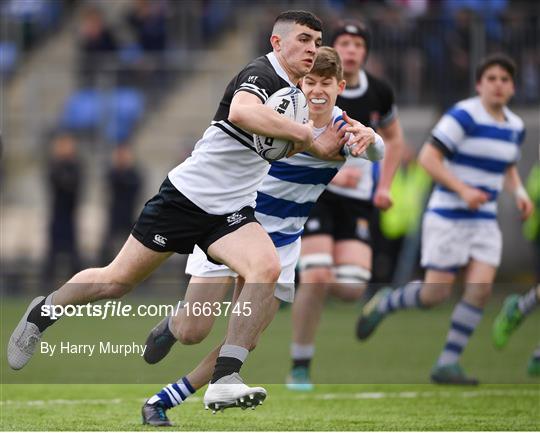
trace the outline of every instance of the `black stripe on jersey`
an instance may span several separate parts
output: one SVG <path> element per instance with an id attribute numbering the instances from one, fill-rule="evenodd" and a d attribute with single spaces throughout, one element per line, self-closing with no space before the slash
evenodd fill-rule
<path id="1" fill-rule="evenodd" d="M 432 135 L 430 138 L 429 142 L 443 154 L 445 158 L 450 159 L 453 157 L 454 153 L 440 140 Z"/>
<path id="2" fill-rule="evenodd" d="M 236 131 L 240 134 L 244 136 L 248 141 L 252 141 L 253 140 L 253 136 L 242 129 L 238 127 L 229 121 L 228 120 L 224 120 L 221 122 L 225 123 Z"/>
<path id="3" fill-rule="evenodd" d="M 218 122 L 214 122 L 213 121 L 212 126 L 218 127 L 220 129 L 228 135 L 238 141 L 239 143 L 253 151 L 257 153 L 255 147 L 250 143 L 243 138 L 239 136 L 229 129 L 222 123 Z"/>

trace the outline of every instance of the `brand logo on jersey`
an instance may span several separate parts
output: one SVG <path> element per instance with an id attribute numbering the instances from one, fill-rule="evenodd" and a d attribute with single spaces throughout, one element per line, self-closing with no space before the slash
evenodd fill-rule
<path id="1" fill-rule="evenodd" d="M 154 237 L 153 242 L 159 245 L 164 247 L 166 245 L 167 239 L 167 238 L 161 235 L 157 234 Z"/>
<path id="2" fill-rule="evenodd" d="M 258 78 L 258 76 L 249 76 L 247 82 L 252 84 L 255 83 L 255 82 Z"/>
<path id="3" fill-rule="evenodd" d="M 232 226 L 237 224 L 246 219 L 246 216 L 239 214 L 241 213 L 236 212 L 228 216 L 227 217 L 227 222 L 229 226 Z"/>

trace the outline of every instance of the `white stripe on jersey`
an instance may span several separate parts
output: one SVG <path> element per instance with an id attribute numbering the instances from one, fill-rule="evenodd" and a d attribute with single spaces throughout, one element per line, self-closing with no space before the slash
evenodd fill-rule
<path id="1" fill-rule="evenodd" d="M 240 85 L 240 87 L 233 93 L 235 94 L 243 90 L 247 90 L 256 92 L 262 99 L 264 103 L 269 97 L 268 92 L 266 92 L 266 90 L 249 83 L 244 83 Z"/>
<path id="2" fill-rule="evenodd" d="M 437 194 L 433 194 L 430 200 L 429 204 L 429 208 L 452 209 L 463 209 L 468 208 L 466 204 L 456 193 L 443 191 L 437 191 Z M 497 201 L 489 201 L 480 206 L 478 210 L 493 213 L 497 212 Z"/>

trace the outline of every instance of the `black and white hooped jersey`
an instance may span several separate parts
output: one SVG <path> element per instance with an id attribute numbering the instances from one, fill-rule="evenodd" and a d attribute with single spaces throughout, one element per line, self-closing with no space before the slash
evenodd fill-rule
<path id="1" fill-rule="evenodd" d="M 252 134 L 227 121 L 232 99 L 237 92 L 243 91 L 251 93 L 260 98 L 263 103 L 274 93 L 283 87 L 296 86 L 290 80 L 272 52 L 253 61 L 234 77 L 228 85 L 212 122 L 196 145 L 190 157 L 169 172 L 168 176 L 172 184 L 192 202 L 208 213 L 218 215 L 230 213 L 247 206 L 254 207 L 258 188 L 270 168 L 270 164 L 255 152 Z"/>
<path id="2" fill-rule="evenodd" d="M 359 87 L 351 89 L 345 89 L 343 93 L 338 96 L 336 104 L 352 118 L 377 131 L 380 127 L 384 128 L 395 119 L 397 111 L 394 100 L 394 95 L 390 86 L 385 82 L 362 70 L 359 74 Z M 334 193 L 358 200 L 371 200 L 377 182 L 379 171 L 379 163 L 356 158 L 347 161 L 346 166 L 354 165 L 361 169 L 362 175 L 356 188 L 345 188 L 329 184 L 327 189 Z"/>

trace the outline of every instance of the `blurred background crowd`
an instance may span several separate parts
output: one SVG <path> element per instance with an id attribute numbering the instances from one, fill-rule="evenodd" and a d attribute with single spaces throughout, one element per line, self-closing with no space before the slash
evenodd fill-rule
<path id="1" fill-rule="evenodd" d="M 342 18 L 361 18 L 371 29 L 373 40 L 366 69 L 391 83 L 395 93 L 409 151 L 405 162 L 412 160 L 439 115 L 456 101 L 474 93 L 474 66 L 485 54 L 500 50 L 512 55 L 518 66 L 515 97 L 511 106 L 526 121 L 527 137 L 519 167 L 523 179 L 531 176 L 533 188 L 540 180 L 533 170 L 538 164 L 540 81 L 540 7 L 535 0 L 321 0 L 317 1 L 167 0 L 4 0 L 1 4 L 0 69 L 2 76 L 2 158 L 0 166 L 1 209 L 2 289 L 14 294 L 49 287 L 82 267 L 106 264 L 121 246 L 146 199 L 153 195 L 169 169 L 187 157 L 212 117 L 227 82 L 247 61 L 270 50 L 269 37 L 274 17 L 285 9 L 308 9 L 324 20 L 326 36 Z M 534 244 L 540 245 L 539 219 L 524 231 L 509 197 L 502 199 L 500 217 L 506 247 L 499 281 L 532 281 L 536 267 Z M 417 229 L 427 188 L 424 182 L 407 181 L 407 167 L 403 165 L 399 208 L 412 216 L 408 222 L 387 220 L 387 238 L 406 240 L 401 262 L 414 263 L 418 246 Z M 177 257 L 160 270 L 155 278 L 177 281 L 183 277 L 183 257 Z M 383 279 L 394 279 L 398 263 L 383 260 L 375 265 Z"/>

